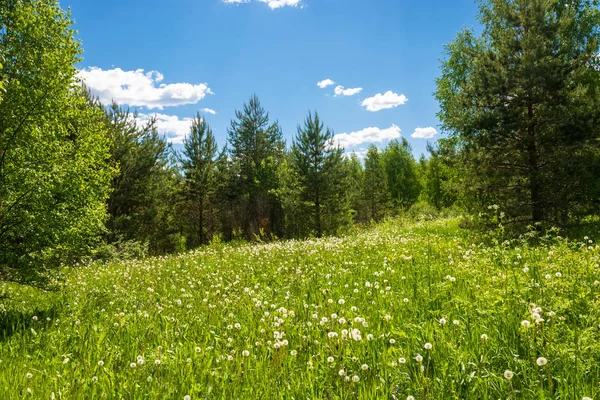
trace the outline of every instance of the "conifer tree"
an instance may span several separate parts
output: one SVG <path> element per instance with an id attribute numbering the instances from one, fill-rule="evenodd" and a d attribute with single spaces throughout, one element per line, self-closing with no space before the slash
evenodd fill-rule
<path id="1" fill-rule="evenodd" d="M 311 210 L 310 213 L 314 228 L 314 234 L 320 238 L 326 230 L 332 232 L 338 228 L 339 215 L 347 212 L 347 207 L 345 196 L 340 196 L 338 184 L 341 180 L 342 164 L 342 148 L 333 144 L 333 133 L 329 128 L 325 129 L 317 113 L 309 112 L 302 126 L 298 126 L 297 133 L 291 150 L 295 167 L 299 175 L 302 187 L 302 198 L 308 203 Z M 343 206 L 340 210 L 341 202 L 333 203 L 335 198 L 343 201 Z M 324 227 L 326 219 L 330 223 Z"/>
<path id="2" fill-rule="evenodd" d="M 244 103 L 243 110 L 236 110 L 236 118 L 232 120 L 228 133 L 228 151 L 230 166 L 238 172 L 231 176 L 236 209 L 241 221 L 241 228 L 248 239 L 253 239 L 262 232 L 266 234 L 281 233 L 279 228 L 283 219 L 281 213 L 281 207 L 274 192 L 279 187 L 277 170 L 282 160 L 285 145 L 283 140 L 281 128 L 277 122 L 270 123 L 268 114 L 261 105 L 257 96 L 253 94 L 248 103 Z"/>
<path id="3" fill-rule="evenodd" d="M 219 166 L 221 162 L 218 152 L 218 147 L 210 126 L 201 115 L 197 114 L 192 123 L 189 134 L 184 141 L 184 147 L 181 159 L 181 164 L 185 177 L 184 197 L 195 234 L 191 235 L 197 239 L 191 241 L 192 246 L 207 243 L 215 232 L 216 210 L 215 198 L 218 187 Z"/>
<path id="4" fill-rule="evenodd" d="M 368 218 L 373 221 L 379 221 L 384 214 L 387 203 L 387 185 L 384 167 L 380 152 L 376 146 L 371 145 L 368 149 L 365 161 L 363 192 L 363 197 L 368 213 Z"/>

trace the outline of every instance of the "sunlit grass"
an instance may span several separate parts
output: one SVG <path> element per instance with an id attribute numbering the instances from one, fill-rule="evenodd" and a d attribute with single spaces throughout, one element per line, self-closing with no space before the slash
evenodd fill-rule
<path id="1" fill-rule="evenodd" d="M 598 398 L 600 375 L 600 287 L 599 246 L 589 238 L 572 241 L 561 239 L 516 240 L 494 245 L 459 229 L 455 220 L 405 225 L 392 221 L 346 237 L 231 247 L 218 245 L 185 255 L 82 268 L 66 272 L 63 290 L 53 294 L 7 284 L 0 291 L 10 296 L 0 312 L 0 399 L 32 398 L 134 398 L 289 399 L 355 398 L 360 399 L 421 399 Z"/>

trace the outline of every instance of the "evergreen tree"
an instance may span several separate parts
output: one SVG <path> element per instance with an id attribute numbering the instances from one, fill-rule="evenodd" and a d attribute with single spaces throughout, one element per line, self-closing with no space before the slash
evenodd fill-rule
<path id="1" fill-rule="evenodd" d="M 0 279 L 28 280 L 38 278 L 41 270 L 76 259 L 89 253 L 102 230 L 111 171 L 108 165 L 108 143 L 100 109 L 89 102 L 82 87 L 77 83 L 75 66 L 80 60 L 81 49 L 74 36 L 69 15 L 63 11 L 55 0 L 5 0 L 0 3 L 0 53 L 3 59 L 0 74 L 4 88 L 3 99 L 0 103 Z"/>
<path id="2" fill-rule="evenodd" d="M 106 116 L 111 147 L 111 161 L 118 171 L 112 181 L 112 191 L 107 204 L 109 215 L 107 226 L 109 230 L 108 239 L 112 244 L 127 241 L 136 241 L 147 245 L 151 253 L 159 253 L 177 248 L 176 239 L 177 230 L 172 213 L 172 206 L 175 202 L 178 183 L 173 164 L 171 148 L 163 136 L 158 133 L 155 119 L 143 124 L 138 120 L 137 116 L 113 103 L 107 110 Z"/>
<path id="3" fill-rule="evenodd" d="M 363 192 L 363 197 L 368 213 L 368 219 L 375 221 L 379 221 L 385 212 L 387 200 L 387 190 L 385 170 L 380 152 L 376 146 L 371 145 L 368 149 L 365 161 Z"/>
<path id="4" fill-rule="evenodd" d="M 351 210 L 352 219 L 356 222 L 363 221 L 368 221 L 368 212 L 366 209 L 363 197 L 364 175 L 363 165 L 357 155 L 353 152 L 349 157 L 345 157 L 342 164 L 344 180 L 343 181 L 343 192 L 346 193 L 348 204 Z"/>
<path id="5" fill-rule="evenodd" d="M 279 187 L 277 170 L 282 160 L 285 145 L 283 141 L 281 129 L 278 122 L 270 123 L 268 114 L 261 105 L 257 96 L 253 94 L 248 103 L 244 104 L 242 111 L 236 110 L 236 119 L 232 120 L 228 133 L 228 151 L 230 159 L 231 167 L 236 169 L 236 174 L 231 176 L 236 209 L 241 221 L 241 227 L 247 238 L 252 239 L 261 232 L 280 234 L 283 217 L 281 213 L 281 207 L 274 192 Z"/>
<path id="6" fill-rule="evenodd" d="M 194 234 L 191 235 L 192 239 L 188 238 L 188 242 L 193 246 L 206 243 L 210 240 L 215 231 L 216 194 L 218 188 L 219 166 L 221 162 L 218 152 L 218 147 L 211 128 L 204 118 L 199 114 L 192 121 L 190 133 L 184 141 L 184 150 L 180 160 L 185 177 L 185 186 L 184 197 L 189 216 L 188 220 L 192 222 Z"/>
<path id="7" fill-rule="evenodd" d="M 572 215 L 589 213 L 597 203 L 600 186 L 598 171 L 600 112 L 598 91 L 599 85 L 598 45 L 600 20 L 597 2 L 584 0 L 563 1 L 549 0 L 490 0 L 481 2 L 480 19 L 484 27 L 482 35 L 476 38 L 472 31 L 462 31 L 446 49 L 447 56 L 442 65 L 442 75 L 437 81 L 436 95 L 441 107 L 439 116 L 444 128 L 454 140 L 467 169 L 469 183 L 466 187 L 472 204 L 480 209 L 494 203 L 500 205 L 510 221 L 538 224 L 548 221 L 563 222 Z"/>
<path id="8" fill-rule="evenodd" d="M 309 112 L 303 126 L 298 126 L 297 133 L 291 150 L 295 167 L 299 175 L 302 187 L 302 197 L 310 206 L 314 232 L 317 237 L 321 237 L 325 231 L 335 232 L 339 219 L 336 214 L 347 213 L 347 209 L 332 202 L 333 198 L 339 197 L 337 182 L 340 182 L 343 150 L 338 146 L 333 146 L 333 133 L 329 128 L 325 129 L 317 113 Z M 330 226 L 324 226 L 325 218 L 330 221 Z"/>

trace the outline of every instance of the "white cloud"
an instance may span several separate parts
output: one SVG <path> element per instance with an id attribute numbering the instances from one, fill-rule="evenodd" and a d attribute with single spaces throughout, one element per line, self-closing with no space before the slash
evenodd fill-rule
<path id="1" fill-rule="evenodd" d="M 317 83 L 317 85 L 321 88 L 325 88 L 334 84 L 336 83 L 332 80 L 330 79 L 326 79 Z"/>
<path id="2" fill-rule="evenodd" d="M 385 109 L 390 109 L 405 104 L 408 100 L 406 96 L 402 94 L 399 95 L 391 91 L 387 91 L 387 92 L 383 94 L 379 93 L 373 97 L 367 98 L 362 102 L 362 106 L 366 106 L 368 111 L 376 112 Z"/>
<path id="3" fill-rule="evenodd" d="M 216 113 L 216 111 L 212 109 L 208 108 L 204 108 L 203 110 L 202 108 L 202 111 L 210 114 L 215 115 Z"/>
<path id="4" fill-rule="evenodd" d="M 432 138 L 438 133 L 436 129 L 432 127 L 427 127 L 423 128 L 418 126 L 412 134 L 411 137 L 415 138 L 419 138 L 430 139 Z"/>
<path id="5" fill-rule="evenodd" d="M 295 7 L 301 4 L 301 0 L 258 0 L 265 3 L 272 9 L 275 9 L 286 6 L 291 6 Z"/>
<path id="6" fill-rule="evenodd" d="M 341 96 L 339 95 L 348 96 L 352 96 L 359 93 L 364 89 L 362 88 L 351 88 L 345 89 L 342 85 L 338 86 L 334 89 L 335 96 Z"/>
<path id="7" fill-rule="evenodd" d="M 188 83 L 181 83 L 167 84 L 161 83 L 165 77 L 158 71 L 144 72 L 143 68 L 133 71 L 124 71 L 119 68 L 106 70 L 96 67 L 90 67 L 79 71 L 78 75 L 85 83 L 88 88 L 104 103 L 108 103 L 114 100 L 117 104 L 125 104 L 131 106 L 142 106 L 151 109 L 163 109 L 163 107 L 197 103 L 208 94 L 213 94 L 205 82 L 195 85 Z"/>
<path id="8" fill-rule="evenodd" d="M 138 124 L 146 124 L 153 116 L 156 120 L 156 124 L 158 132 L 165 135 L 169 142 L 177 144 L 181 144 L 189 133 L 193 118 L 185 118 L 181 119 L 177 116 L 155 113 L 153 114 L 138 114 Z"/>
<path id="9" fill-rule="evenodd" d="M 385 141 L 396 139 L 401 136 L 401 129 L 397 126 L 393 124 L 392 126 L 386 129 L 382 129 L 377 127 L 371 127 L 358 131 L 347 133 L 336 134 L 334 137 L 334 141 L 342 147 L 347 148 L 356 146 L 365 143 L 381 143 Z"/>

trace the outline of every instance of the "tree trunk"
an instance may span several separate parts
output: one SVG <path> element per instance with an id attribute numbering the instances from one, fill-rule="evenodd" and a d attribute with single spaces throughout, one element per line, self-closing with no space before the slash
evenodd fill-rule
<path id="1" fill-rule="evenodd" d="M 539 179 L 539 156 L 535 138 L 535 123 L 534 119 L 533 104 L 528 104 L 528 140 L 527 146 L 529 170 L 530 190 L 531 213 L 532 221 L 535 224 L 542 222 L 544 218 L 543 213 L 543 209 Z"/>

